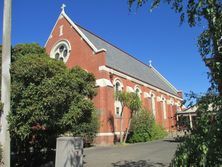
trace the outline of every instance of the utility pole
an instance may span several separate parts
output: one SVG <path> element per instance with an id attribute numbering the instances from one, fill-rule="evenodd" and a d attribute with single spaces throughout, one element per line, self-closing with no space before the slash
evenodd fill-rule
<path id="1" fill-rule="evenodd" d="M 10 98 L 11 86 L 10 68 L 11 60 L 11 18 L 12 0 L 4 0 L 4 7 L 3 22 L 3 26 L 2 55 L 2 70 L 1 91 L 1 101 L 3 104 L 3 111 L 1 119 L 2 123 L 2 129 L 0 138 L 2 146 L 3 146 L 3 166 L 8 167 L 10 167 L 10 135 L 8 130 L 8 126 L 7 117 L 10 111 L 10 104 L 11 96 Z"/>

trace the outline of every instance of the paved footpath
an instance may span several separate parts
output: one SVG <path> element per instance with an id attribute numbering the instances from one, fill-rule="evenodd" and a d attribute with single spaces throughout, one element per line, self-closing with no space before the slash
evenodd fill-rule
<path id="1" fill-rule="evenodd" d="M 104 147 L 95 147 L 87 149 L 84 150 L 84 166 L 87 167 L 158 167 L 169 166 L 169 164 L 171 160 L 172 159 L 178 143 L 171 140 L 162 140 L 160 141 L 155 141 L 144 143 L 124 145 Z"/>

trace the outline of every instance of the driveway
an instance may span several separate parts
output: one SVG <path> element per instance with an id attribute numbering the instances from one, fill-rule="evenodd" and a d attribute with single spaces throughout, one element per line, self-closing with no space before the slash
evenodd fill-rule
<path id="1" fill-rule="evenodd" d="M 155 141 L 144 143 L 124 145 L 104 147 L 97 147 L 91 148 L 84 150 L 84 166 L 89 167 L 151 167 L 158 166 L 156 167 L 168 166 L 170 162 L 173 157 L 175 151 L 178 144 L 172 140 L 162 140 L 160 141 Z"/>

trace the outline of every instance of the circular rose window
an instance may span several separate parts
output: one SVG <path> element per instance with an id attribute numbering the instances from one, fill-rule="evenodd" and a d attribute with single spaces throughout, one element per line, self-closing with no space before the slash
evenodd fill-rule
<path id="1" fill-rule="evenodd" d="M 66 41 L 61 41 L 59 42 L 58 42 L 54 48 L 53 48 L 51 52 L 50 57 L 60 61 L 67 62 L 71 48 L 70 50 L 70 46 L 68 42 Z"/>

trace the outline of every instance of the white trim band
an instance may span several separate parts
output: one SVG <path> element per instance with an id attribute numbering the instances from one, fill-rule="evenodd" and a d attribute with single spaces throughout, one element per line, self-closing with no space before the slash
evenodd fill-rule
<path id="1" fill-rule="evenodd" d="M 160 92 L 166 95 L 170 96 L 179 100 L 183 100 L 183 99 L 171 94 L 159 89 L 159 88 L 153 86 L 138 80 L 138 79 L 133 78 L 129 76 L 127 76 L 127 75 L 115 70 L 105 66 L 105 65 L 103 66 L 99 66 L 99 71 L 104 71 L 109 72 L 118 76 L 129 80 L 136 83 L 152 89 L 158 91 L 156 92 Z"/>
<path id="2" fill-rule="evenodd" d="M 151 94 L 146 92 L 144 92 L 144 98 L 150 98 L 151 96 Z"/>
<path id="3" fill-rule="evenodd" d="M 113 87 L 113 85 L 110 80 L 103 78 L 99 79 L 97 79 L 96 82 L 96 86 L 103 87 L 107 87 L 108 86 Z"/>
<path id="4" fill-rule="evenodd" d="M 114 136 L 114 133 L 116 135 L 120 135 L 120 132 L 114 132 L 116 133 L 110 132 L 105 132 L 103 133 L 97 133 L 96 135 L 97 137 L 104 136 Z M 125 132 L 122 132 L 123 135 Z"/>
<path id="5" fill-rule="evenodd" d="M 127 86 L 126 89 L 126 91 L 132 93 L 130 92 L 134 92 L 133 88 L 129 86 Z"/>

